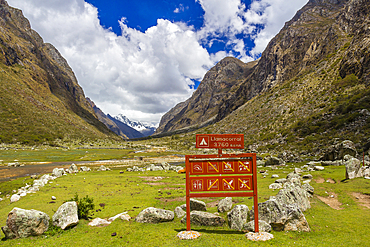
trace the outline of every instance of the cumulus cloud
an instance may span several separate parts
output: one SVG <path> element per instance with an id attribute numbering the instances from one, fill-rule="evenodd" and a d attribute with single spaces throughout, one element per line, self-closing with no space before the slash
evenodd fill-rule
<path id="1" fill-rule="evenodd" d="M 200 3 L 205 12 L 205 22 L 203 27 L 198 33 L 200 39 L 207 45 L 211 46 L 210 37 L 228 37 L 227 44 L 234 53 L 236 53 L 238 58 L 246 62 L 256 59 L 265 48 L 270 40 L 277 34 L 284 25 L 285 21 L 291 19 L 297 11 L 306 4 L 309 0 L 295 0 L 291 1 L 283 0 L 256 0 L 252 2 L 250 6 L 247 6 L 239 0 L 195 0 Z M 246 47 L 243 38 L 249 38 L 254 40 L 255 46 L 250 52 L 246 51 L 251 47 Z"/>
<path id="2" fill-rule="evenodd" d="M 83 0 L 8 0 L 9 5 L 22 9 L 24 14 L 30 21 L 33 29 L 40 33 L 46 42 L 52 43 L 68 61 L 85 93 L 89 97 L 105 112 L 114 115 L 123 114 L 132 119 L 155 123 L 160 121 L 160 116 L 178 103 L 187 99 L 194 91 L 191 87 L 193 80 L 201 80 L 204 75 L 216 62 L 229 55 L 234 55 L 246 62 L 257 58 L 271 39 L 307 0 L 255 0 L 250 6 L 246 6 L 239 0 L 196 0 L 202 7 L 205 13 L 203 27 L 198 31 L 184 23 L 174 23 L 164 19 L 158 19 L 156 26 L 151 27 L 144 32 L 128 27 L 124 17 L 119 21 L 122 32 L 119 36 L 108 29 L 104 29 L 100 24 L 97 9 Z M 213 41 L 223 37 L 230 51 L 219 51 L 210 55 L 204 47 L 210 46 Z M 254 38 L 256 44 L 250 53 L 244 41 L 246 37 Z M 180 4 L 173 12 L 178 13 L 185 11 L 184 5 Z"/>
<path id="3" fill-rule="evenodd" d="M 194 84 L 192 79 L 201 80 L 208 69 L 214 65 L 208 52 L 199 44 L 196 33 L 190 28 L 180 23 L 173 23 L 167 20 L 159 19 L 156 25 L 143 32 L 130 28 L 126 25 L 124 17 L 120 22 L 122 35 L 118 36 L 100 25 L 96 8 L 82 0 L 31 0 L 27 1 L 19 0 L 10 0 L 9 4 L 22 9 L 25 15 L 30 21 L 33 28 L 41 34 L 45 41 L 54 44 L 67 60 L 74 71 L 87 96 L 91 98 L 104 112 L 114 115 L 121 113 L 131 118 L 143 121 L 159 122 L 161 116 L 172 107 L 191 96 L 193 90 L 188 87 Z"/>

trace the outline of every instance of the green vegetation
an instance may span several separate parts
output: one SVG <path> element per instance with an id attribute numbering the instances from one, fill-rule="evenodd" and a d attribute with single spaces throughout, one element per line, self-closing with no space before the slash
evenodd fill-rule
<path id="1" fill-rule="evenodd" d="M 185 230 L 186 226 L 177 218 L 172 222 L 157 224 L 145 224 L 137 223 L 133 219 L 129 222 L 118 219 L 108 226 L 104 227 L 88 227 L 88 220 L 81 220 L 77 226 L 64 232 L 51 227 L 45 235 L 38 237 L 2 241 L 2 246 L 72 246 L 78 243 L 82 246 L 228 246 L 243 246 L 247 245 L 266 246 L 362 246 L 370 240 L 367 230 L 368 223 L 370 219 L 370 209 L 361 205 L 354 193 L 370 194 L 370 181 L 363 179 L 345 180 L 345 167 L 327 167 L 324 171 L 311 173 L 315 176 L 311 183 L 315 190 L 315 195 L 311 200 L 311 208 L 304 212 L 306 218 L 311 228 L 311 232 L 272 232 L 275 238 L 267 242 L 250 242 L 245 238 L 244 233 L 231 230 L 226 225 L 222 227 L 207 227 L 191 225 L 193 230 L 199 231 L 202 235 L 199 239 L 190 241 L 176 239 L 177 232 Z M 142 210 L 150 206 L 172 210 L 177 206 L 185 203 L 185 176 L 172 172 L 119 173 L 120 169 L 106 172 L 93 172 L 64 176 L 48 184 L 35 194 L 31 194 L 12 204 L 7 200 L 0 202 L 0 225 L 5 225 L 7 214 L 15 207 L 40 210 L 52 216 L 59 206 L 75 194 L 93 196 L 96 207 L 93 217 L 108 218 L 125 211 L 133 218 Z M 278 193 L 267 188 L 274 180 L 270 176 L 274 173 L 284 177 L 295 167 L 299 167 L 303 164 L 297 164 L 274 170 L 267 169 L 270 175 L 265 178 L 258 173 L 258 187 L 259 203 Z M 333 209 L 315 196 L 317 195 L 327 198 L 334 194 L 341 204 L 339 210 Z M 208 205 L 208 212 L 217 212 L 216 203 L 222 198 L 203 198 Z M 253 199 L 233 197 L 234 204 L 246 204 L 250 209 L 253 204 Z M 50 199 L 53 195 L 57 197 L 56 203 L 50 204 Z M 153 177 L 162 177 L 163 179 L 154 182 Z M 226 218 L 226 212 L 220 215 Z M 333 183 L 324 182 L 330 179 Z M 117 236 L 110 236 L 115 232 Z M 1 238 L 5 237 L 1 232 Z"/>
<path id="2" fill-rule="evenodd" d="M 75 195 L 76 196 L 66 201 L 74 201 L 77 203 L 78 209 L 78 218 L 80 219 L 84 219 L 89 220 L 87 219 L 92 218 L 88 216 L 93 215 L 92 211 L 94 210 L 95 206 L 93 198 L 89 198 L 89 197 L 87 194 L 85 197 L 81 198 L 79 198 L 77 191 Z"/>

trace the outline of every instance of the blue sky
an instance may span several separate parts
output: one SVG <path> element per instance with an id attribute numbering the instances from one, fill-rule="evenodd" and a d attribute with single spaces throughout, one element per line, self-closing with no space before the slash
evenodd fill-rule
<path id="1" fill-rule="evenodd" d="M 33 28 L 42 36 L 45 42 L 53 44 L 68 61 L 85 93 L 107 114 L 114 115 L 123 114 L 131 119 L 154 124 L 158 124 L 162 116 L 175 105 L 189 98 L 207 71 L 225 56 L 233 56 L 245 62 L 253 61 L 259 57 L 269 42 L 308 0 L 166 0 L 51 0 L 7 0 L 10 6 L 21 9 Z"/>

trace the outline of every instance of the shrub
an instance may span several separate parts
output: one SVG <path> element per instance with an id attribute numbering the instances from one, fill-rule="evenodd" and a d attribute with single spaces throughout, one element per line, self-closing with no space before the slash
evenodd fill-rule
<path id="1" fill-rule="evenodd" d="M 67 201 L 74 201 L 77 203 L 78 209 L 78 218 L 81 219 L 88 219 L 90 212 L 94 210 L 95 206 L 93 202 L 93 198 L 89 198 L 88 195 L 80 199 L 79 198 L 78 194 L 76 193 L 74 197 Z"/>

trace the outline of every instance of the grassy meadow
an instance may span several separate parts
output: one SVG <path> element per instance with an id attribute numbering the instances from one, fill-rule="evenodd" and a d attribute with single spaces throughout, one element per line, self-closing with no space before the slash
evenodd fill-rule
<path id="1" fill-rule="evenodd" d="M 253 242 L 246 239 L 243 232 L 230 230 L 227 225 L 223 227 L 207 227 L 192 225 L 192 229 L 200 232 L 202 236 L 195 240 L 179 240 L 176 236 L 178 232 L 187 229 L 178 217 L 172 222 L 156 224 L 143 224 L 133 221 L 139 212 L 149 206 L 173 210 L 178 206 L 185 203 L 185 175 L 172 172 L 128 172 L 118 169 L 105 172 L 95 172 L 81 173 L 61 177 L 48 184 L 35 194 L 29 194 L 17 202 L 11 204 L 8 198 L 0 203 L 0 226 L 5 226 L 7 215 L 14 207 L 39 210 L 46 213 L 51 217 L 63 202 L 73 197 L 77 192 L 80 197 L 88 196 L 94 199 L 95 208 L 93 218 L 108 218 L 126 211 L 133 219 L 129 222 L 118 219 L 108 226 L 104 227 L 90 227 L 87 220 L 81 220 L 77 226 L 65 231 L 49 231 L 42 236 L 23 239 L 5 240 L 2 231 L 0 237 L 2 246 L 137 246 L 243 246 L 247 245 L 256 246 L 367 246 L 370 239 L 368 232 L 368 223 L 370 219 L 370 201 L 361 202 L 357 198 L 361 195 L 370 195 L 370 181 L 362 178 L 351 180 L 345 180 L 345 167 L 326 167 L 324 171 L 310 172 L 314 177 L 311 184 L 315 189 L 315 195 L 311 200 L 311 208 L 304 212 L 306 218 L 311 228 L 311 232 L 272 232 L 274 239 L 266 242 Z M 281 178 L 286 176 L 295 167 L 300 167 L 303 163 L 284 167 L 274 170 L 267 168 L 269 174 L 264 179 L 262 174 L 258 173 L 258 185 L 259 203 L 278 193 L 267 188 L 275 179 L 271 178 L 271 174 L 278 174 Z M 216 204 L 221 198 L 202 198 L 207 204 L 207 210 L 212 213 L 217 211 Z M 0 183 L 0 192 L 5 183 L 9 186 L 18 187 L 30 179 L 21 178 L 8 182 Z M 253 204 L 253 199 L 233 197 L 234 204 L 246 204 L 250 209 Z M 335 209 L 320 201 L 317 196 L 327 199 L 337 199 L 336 205 L 339 209 Z M 56 203 L 51 203 L 51 196 L 57 196 Z M 220 215 L 226 218 L 226 212 Z M 111 235 L 116 232 L 116 236 Z"/>

